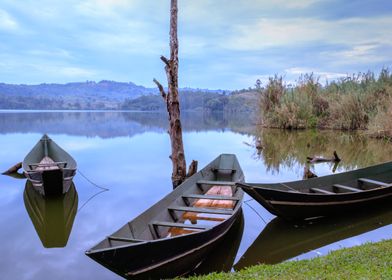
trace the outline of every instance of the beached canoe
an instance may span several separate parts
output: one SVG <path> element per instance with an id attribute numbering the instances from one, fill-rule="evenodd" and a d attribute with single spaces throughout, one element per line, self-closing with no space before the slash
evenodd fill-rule
<path id="1" fill-rule="evenodd" d="M 69 189 L 76 171 L 77 166 L 76 162 L 72 157 L 45 134 L 27 155 L 23 161 L 22 165 L 26 176 L 36 190 L 43 195 L 60 195 L 66 193 Z"/>
<path id="2" fill-rule="evenodd" d="M 74 184 L 72 184 L 68 192 L 60 196 L 49 197 L 43 196 L 34 190 L 30 181 L 27 181 L 24 192 L 24 204 L 36 231 L 42 243 L 45 248 L 58 248 L 65 247 L 68 241 L 73 225 L 78 208 L 78 195 Z"/>
<path id="3" fill-rule="evenodd" d="M 192 176 L 156 204 L 87 251 L 87 255 L 99 263 L 122 277 L 136 279 L 151 279 L 170 278 L 188 273 L 198 266 L 219 243 L 240 216 L 243 193 L 241 189 L 236 187 L 235 182 L 244 180 L 243 173 L 235 155 L 222 154 L 200 171 Z"/>
<path id="4" fill-rule="evenodd" d="M 355 211 L 362 211 L 383 201 L 392 199 L 392 162 L 386 163 L 347 172 L 299 181 L 269 184 L 262 184 L 238 183 L 238 185 L 247 193 L 273 214 L 286 219 L 303 219 L 323 216 L 338 215 L 346 214 Z"/>

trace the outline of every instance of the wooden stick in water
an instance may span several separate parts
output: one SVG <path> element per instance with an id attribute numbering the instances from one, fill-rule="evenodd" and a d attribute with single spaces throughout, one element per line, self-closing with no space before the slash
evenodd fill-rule
<path id="1" fill-rule="evenodd" d="M 16 164 L 10 168 L 6 171 L 1 174 L 5 175 L 8 175 L 14 173 L 16 173 L 22 166 L 22 162 L 20 162 Z"/>

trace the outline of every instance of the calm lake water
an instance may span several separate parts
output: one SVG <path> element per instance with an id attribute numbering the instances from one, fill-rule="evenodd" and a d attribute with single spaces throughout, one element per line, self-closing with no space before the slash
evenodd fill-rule
<path id="1" fill-rule="evenodd" d="M 4 170 L 21 161 L 43 134 L 47 133 L 76 159 L 79 171 L 74 180 L 75 191 L 69 192 L 64 199 L 56 202 L 41 201 L 26 187 L 26 180 L 0 175 L 0 238 L 3 242 L 0 263 L 1 279 L 119 279 L 116 275 L 85 256 L 84 251 L 148 208 L 172 190 L 170 178 L 171 173 L 170 146 L 165 114 L 129 112 L 12 112 L 0 111 L 0 171 Z M 184 139 L 187 160 L 197 159 L 201 168 L 221 153 L 233 153 L 237 155 L 248 182 L 278 182 L 302 179 L 306 156 L 313 155 L 330 157 L 335 149 L 343 160 L 335 169 L 340 172 L 392 160 L 392 144 L 377 140 L 364 139 L 355 134 L 336 132 L 258 130 L 247 117 L 229 117 L 193 113 L 183 115 Z M 305 259 L 327 254 L 331 250 L 358 245 L 366 242 L 392 238 L 392 209 L 367 210 L 349 218 L 331 219 L 299 225 L 286 224 L 275 217 L 245 195 L 243 219 L 232 232 L 224 248 L 215 251 L 208 261 L 209 265 L 200 267 L 198 272 L 203 273 L 216 269 L 233 270 L 260 263 L 275 263 L 290 259 Z M 334 166 L 328 163 L 311 166 L 311 170 L 319 176 L 331 174 Z M 258 153 L 253 146 L 257 138 L 261 139 L 264 149 Z M 110 189 L 103 192 L 99 187 Z"/>

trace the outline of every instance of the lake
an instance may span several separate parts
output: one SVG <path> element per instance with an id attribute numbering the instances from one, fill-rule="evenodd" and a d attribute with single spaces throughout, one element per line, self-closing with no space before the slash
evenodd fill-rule
<path id="1" fill-rule="evenodd" d="M 74 179 L 75 190 L 62 200 L 55 202 L 44 201 L 30 191 L 24 179 L 0 175 L 0 238 L 3 242 L 0 269 L 3 279 L 118 279 L 118 276 L 85 256 L 84 252 L 158 201 L 172 190 L 171 181 L 170 143 L 167 131 L 167 116 L 162 113 L 118 112 L 76 112 L 0 111 L 0 170 L 4 171 L 16 163 L 20 162 L 45 132 L 78 161 L 78 172 Z M 200 169 L 222 153 L 233 153 L 237 155 L 248 182 L 278 182 L 302 179 L 307 156 L 331 157 L 334 149 L 343 160 L 338 166 L 328 163 L 317 164 L 309 167 L 318 176 L 364 167 L 392 159 L 392 144 L 378 140 L 368 139 L 354 133 L 330 131 L 289 131 L 258 129 L 248 116 L 225 116 L 220 114 L 184 113 L 183 118 L 184 142 L 187 161 L 198 160 Z M 260 263 L 276 263 L 291 259 L 303 259 L 324 255 L 332 250 L 358 245 L 366 242 L 392 238 L 392 209 L 367 209 L 349 218 L 326 219 L 298 225 L 288 224 L 276 218 L 246 195 L 243 207 L 243 219 L 230 234 L 232 248 L 217 249 L 209 258 L 208 264 L 200 267 L 197 273 L 205 273 L 215 269 L 233 270 Z M 254 146 L 258 138 L 264 148 L 258 152 Z"/>

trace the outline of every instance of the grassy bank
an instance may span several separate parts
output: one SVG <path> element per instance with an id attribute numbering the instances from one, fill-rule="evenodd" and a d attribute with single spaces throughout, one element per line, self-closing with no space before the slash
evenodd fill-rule
<path id="1" fill-rule="evenodd" d="M 332 252 L 326 256 L 315 258 L 310 260 L 292 261 L 274 265 L 259 265 L 234 273 L 215 273 L 204 276 L 189 278 L 194 280 L 221 279 L 227 280 L 228 279 L 392 279 L 392 240 L 387 240 L 376 243 L 371 243 L 360 246 L 344 249 Z"/>
<path id="2" fill-rule="evenodd" d="M 392 74 L 388 69 L 384 69 L 377 75 L 371 72 L 354 75 L 321 85 L 318 78 L 311 74 L 302 75 L 294 86 L 286 84 L 281 76 L 271 77 L 265 87 L 257 88 L 261 94 L 260 102 L 263 126 L 292 129 L 313 128 L 325 128 L 349 130 L 356 130 L 360 129 L 367 130 L 372 136 L 392 139 L 392 126 L 391 122 L 392 116 Z"/>

